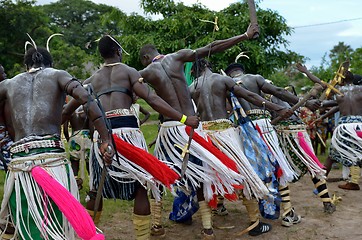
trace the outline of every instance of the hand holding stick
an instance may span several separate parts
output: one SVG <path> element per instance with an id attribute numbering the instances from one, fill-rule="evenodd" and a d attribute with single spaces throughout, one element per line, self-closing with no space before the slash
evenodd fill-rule
<path id="1" fill-rule="evenodd" d="M 293 112 L 298 109 L 298 108 L 302 106 L 312 97 L 314 97 L 318 95 L 318 93 L 324 88 L 321 85 L 316 83 L 314 86 L 307 95 L 305 95 L 303 99 L 301 99 L 298 103 L 294 105 L 291 109 Z M 283 117 L 279 116 L 277 117 L 271 121 L 271 124 L 274 125 L 279 122 L 282 118 Z"/>

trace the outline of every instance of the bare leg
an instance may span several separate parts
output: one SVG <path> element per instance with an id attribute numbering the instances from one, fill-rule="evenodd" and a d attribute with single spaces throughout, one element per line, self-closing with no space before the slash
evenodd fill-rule
<path id="1" fill-rule="evenodd" d="M 80 160 L 72 157 L 70 157 L 71 166 L 78 186 L 79 191 L 80 190 L 82 189 L 83 180 L 80 176 L 79 178 L 78 176 L 80 165 Z"/>
<path id="2" fill-rule="evenodd" d="M 79 167 L 80 163 L 79 165 L 80 160 L 72 157 L 72 156 L 70 157 L 71 165 L 73 172 L 74 176 L 78 176 L 79 171 Z"/>
<path id="3" fill-rule="evenodd" d="M 333 163 L 335 163 L 335 162 L 332 158 L 328 156 L 328 158 L 326 160 L 325 164 L 324 164 L 326 168 L 326 176 L 328 176 L 328 175 L 331 170 Z"/>
<path id="4" fill-rule="evenodd" d="M 102 196 L 97 210 L 96 216 L 94 216 L 95 204 L 97 193 L 97 191 L 95 190 L 90 190 L 88 193 L 89 200 L 88 200 L 86 204 L 86 208 L 88 212 L 93 219 L 95 224 L 97 225 L 99 223 L 103 207 L 103 198 Z"/>
<path id="5" fill-rule="evenodd" d="M 134 205 L 134 214 L 141 215 L 150 215 L 150 205 L 146 189 L 142 187 L 139 187 L 136 191 Z"/>
<path id="6" fill-rule="evenodd" d="M 150 225 L 151 221 L 150 204 L 148 199 L 147 190 L 141 186 L 137 188 L 135 196 L 134 206 L 133 223 L 135 231 L 136 239 L 137 240 L 145 240 L 150 238 Z"/>

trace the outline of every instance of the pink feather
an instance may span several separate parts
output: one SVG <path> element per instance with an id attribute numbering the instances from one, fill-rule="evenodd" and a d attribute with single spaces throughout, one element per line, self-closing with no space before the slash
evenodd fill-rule
<path id="1" fill-rule="evenodd" d="M 314 161 L 320 168 L 325 169 L 325 166 L 322 164 L 321 164 L 319 160 L 312 149 L 311 149 L 307 143 L 304 138 L 304 136 L 302 132 L 298 132 L 298 135 L 299 143 L 302 148 Z"/>
<path id="2" fill-rule="evenodd" d="M 85 209 L 80 203 L 73 195 L 56 180 L 46 172 L 43 168 L 37 166 L 32 169 L 31 173 L 35 180 L 38 184 L 43 190 L 56 204 L 60 210 L 65 216 L 68 220 L 80 238 L 86 240 L 103 240 L 105 239 L 104 235 L 96 233 L 96 228 L 92 219 Z"/>
<path id="3" fill-rule="evenodd" d="M 358 137 L 362 138 L 362 131 L 356 130 L 356 133 Z"/>

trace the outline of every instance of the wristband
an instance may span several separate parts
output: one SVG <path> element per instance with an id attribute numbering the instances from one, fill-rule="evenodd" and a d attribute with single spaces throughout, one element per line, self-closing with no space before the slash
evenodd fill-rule
<path id="1" fill-rule="evenodd" d="M 186 115 L 182 115 L 182 117 L 180 121 L 180 122 L 184 124 L 186 122 L 187 118 L 187 116 Z"/>

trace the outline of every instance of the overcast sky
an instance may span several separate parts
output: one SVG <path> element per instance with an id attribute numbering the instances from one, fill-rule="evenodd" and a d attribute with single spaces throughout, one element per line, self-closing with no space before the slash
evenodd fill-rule
<path id="1" fill-rule="evenodd" d="M 295 27 L 293 35 L 287 38 L 290 42 L 289 49 L 307 57 L 311 59 L 307 64 L 308 68 L 313 65 L 320 66 L 322 56 L 340 42 L 350 45 L 353 49 L 362 47 L 362 0 L 269 0 L 265 0 L 260 3 L 261 9 L 271 9 L 276 11 L 286 19 L 288 26 Z M 126 13 L 136 12 L 143 15 L 142 9 L 140 9 L 138 0 L 91 0 L 96 3 L 101 3 L 114 6 L 119 8 Z M 237 0 L 199 0 L 199 1 L 210 9 L 219 11 Z M 39 0 L 37 4 L 42 4 L 52 2 L 56 0 Z M 198 0 L 183 0 L 184 4 L 189 4 L 196 3 Z M 326 23 L 337 22 L 337 23 L 314 26 L 308 26 L 318 24 Z"/>

